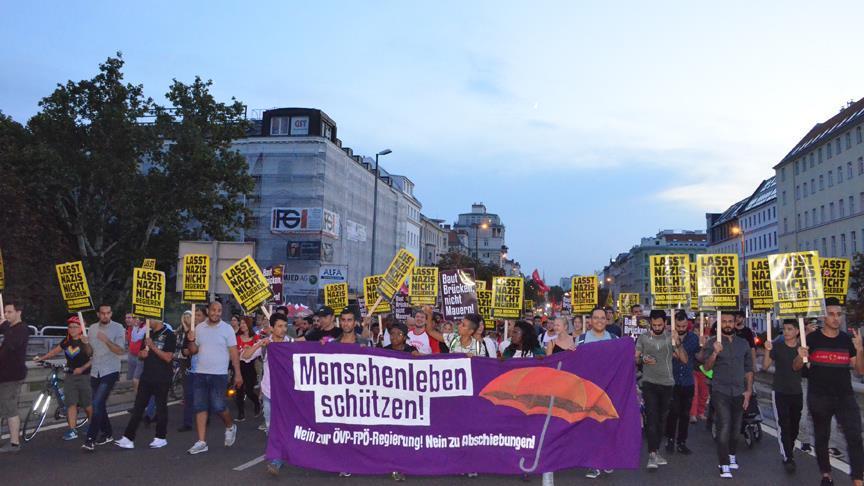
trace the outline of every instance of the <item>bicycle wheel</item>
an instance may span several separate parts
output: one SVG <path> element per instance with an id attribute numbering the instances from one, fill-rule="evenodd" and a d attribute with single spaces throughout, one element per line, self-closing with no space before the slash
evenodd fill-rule
<path id="1" fill-rule="evenodd" d="M 169 388 L 169 394 L 170 398 L 174 400 L 178 400 L 182 399 L 183 395 L 183 389 L 184 373 L 182 369 L 178 369 L 173 373 L 171 384 Z"/>
<path id="2" fill-rule="evenodd" d="M 50 405 L 51 400 L 51 396 L 42 391 L 39 395 L 33 405 L 28 412 L 23 424 L 22 431 L 22 436 L 25 442 L 28 442 L 34 438 L 43 424 L 47 415 L 47 411 Z"/>

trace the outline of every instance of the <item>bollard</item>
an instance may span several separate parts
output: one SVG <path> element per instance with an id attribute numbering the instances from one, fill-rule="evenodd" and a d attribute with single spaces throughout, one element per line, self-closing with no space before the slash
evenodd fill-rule
<path id="1" fill-rule="evenodd" d="M 552 472 L 544 472 L 542 475 L 542 486 L 554 486 L 554 473 Z"/>

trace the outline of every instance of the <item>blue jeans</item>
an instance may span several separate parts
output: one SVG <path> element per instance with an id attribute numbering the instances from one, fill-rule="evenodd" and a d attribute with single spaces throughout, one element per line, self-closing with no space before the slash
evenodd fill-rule
<path id="1" fill-rule="evenodd" d="M 194 382 L 193 390 L 194 396 L 194 412 L 198 413 L 210 411 L 217 414 L 221 413 L 226 410 L 226 400 L 225 400 L 228 384 L 228 374 L 223 375 L 203 374 L 197 373 Z"/>
<path id="2" fill-rule="evenodd" d="M 191 428 L 194 424 L 194 380 L 195 374 L 188 371 L 184 378 L 183 391 L 183 425 Z"/>
<path id="3" fill-rule="evenodd" d="M 714 419 L 716 423 L 717 431 L 717 437 L 716 441 L 717 445 L 718 461 L 719 465 L 729 465 L 729 455 L 735 455 L 737 447 L 737 439 L 740 434 L 744 411 L 743 404 L 743 395 L 735 396 L 730 396 L 717 392 L 711 394 L 711 402 L 714 412 Z"/>
<path id="4" fill-rule="evenodd" d="M 262 394 L 263 400 L 263 413 L 266 427 L 269 431 L 271 416 L 271 403 L 270 398 Z"/>
<path id="5" fill-rule="evenodd" d="M 93 391 L 92 403 L 93 409 L 93 413 L 88 430 L 87 435 L 87 440 L 96 440 L 97 436 L 101 433 L 102 436 L 109 437 L 113 436 L 113 432 L 107 411 L 107 401 L 110 394 L 119 378 L 119 372 L 116 372 L 96 378 L 91 376 L 91 387 Z"/>

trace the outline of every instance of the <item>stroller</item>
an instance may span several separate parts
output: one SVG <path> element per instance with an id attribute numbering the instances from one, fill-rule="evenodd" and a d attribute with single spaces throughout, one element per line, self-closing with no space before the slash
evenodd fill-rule
<path id="1" fill-rule="evenodd" d="M 763 416 L 758 405 L 757 392 L 754 390 L 747 408 L 743 413 L 743 416 L 740 433 L 744 436 L 744 441 L 748 448 L 752 448 L 755 443 L 761 440 L 762 436 L 762 428 Z M 717 436 L 717 426 L 714 417 L 714 412 L 713 407 L 709 402 L 709 414 L 708 425 L 710 428 L 712 438 L 716 440 Z"/>

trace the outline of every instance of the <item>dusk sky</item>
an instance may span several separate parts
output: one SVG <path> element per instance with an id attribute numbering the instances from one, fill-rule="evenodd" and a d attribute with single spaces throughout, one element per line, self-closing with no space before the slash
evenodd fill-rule
<path id="1" fill-rule="evenodd" d="M 752 192 L 811 126 L 836 114 L 847 101 L 864 97 L 864 67 L 858 21 L 864 14 L 864 2 L 594 2 L 321 2 L 146 2 L 4 2 L 0 8 L 0 25 L 5 41 L 0 53 L 0 111 L 23 123 L 38 110 L 37 102 L 59 82 L 92 78 L 103 60 L 117 51 L 123 52 L 127 81 L 144 85 L 146 93 L 160 101 L 173 77 L 189 83 L 196 74 L 214 80 L 214 93 L 226 102 L 232 95 L 253 109 L 280 107 L 319 107 L 336 121 L 343 144 L 366 156 L 390 147 L 382 166 L 412 179 L 426 216 L 453 221 L 474 202 L 482 202 L 505 222 L 510 253 L 528 274 L 536 267 L 554 284 L 562 275 L 594 273 L 615 255 L 662 229 L 705 229 L 705 212 L 718 212 Z"/>

